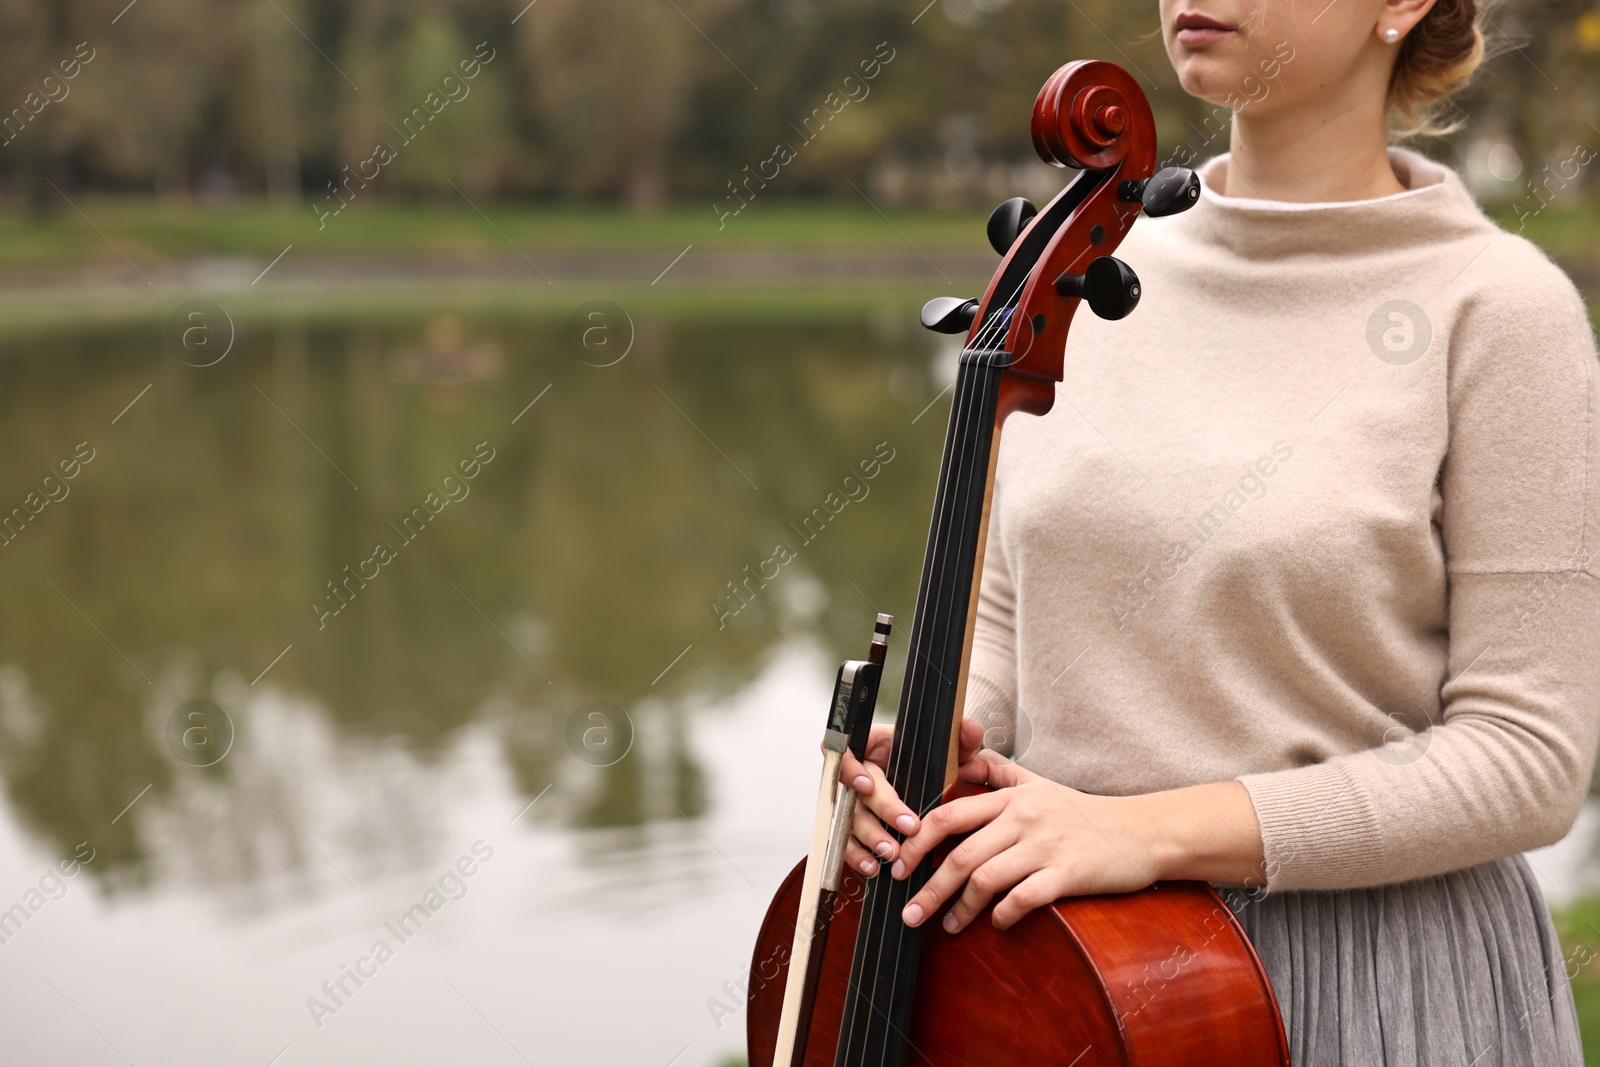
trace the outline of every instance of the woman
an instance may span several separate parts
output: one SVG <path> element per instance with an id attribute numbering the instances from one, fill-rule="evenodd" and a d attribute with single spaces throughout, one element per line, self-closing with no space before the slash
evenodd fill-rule
<path id="1" fill-rule="evenodd" d="M 1470 75 L 1484 52 L 1474 0 L 1160 0 L 1164 42 L 1185 90 L 1234 110 L 1229 152 L 1202 167 L 1203 197 L 1187 214 L 1138 222 L 1118 251 L 1144 280 L 1143 306 L 1121 323 L 1077 316 L 1053 412 L 1009 421 L 1001 448 L 966 704 L 969 717 L 1015 726 L 1017 764 L 984 750 L 979 722 L 964 723 L 962 777 L 998 788 L 916 818 L 883 779 L 888 731 L 845 774 L 865 796 L 852 862 L 902 878 L 948 834 L 971 832 L 904 911 L 905 922 L 961 930 L 992 900 L 999 927 L 1060 896 L 1135 890 L 1163 878 L 1255 888 L 1228 896 L 1272 978 L 1297 1064 L 1575 1065 L 1582 1062 L 1568 977 L 1535 873 L 1520 853 L 1561 839 L 1586 796 L 1600 715 L 1600 476 L 1594 339 L 1575 288 L 1536 248 L 1485 219 L 1453 171 L 1387 143 L 1391 130 L 1429 127 L 1439 104 Z M 898 845 L 879 819 L 911 835 Z"/>

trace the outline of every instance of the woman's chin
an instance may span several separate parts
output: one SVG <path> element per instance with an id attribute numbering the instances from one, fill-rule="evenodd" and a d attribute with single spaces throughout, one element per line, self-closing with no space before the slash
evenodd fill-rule
<path id="1" fill-rule="evenodd" d="M 1174 57 L 1173 65 L 1183 91 L 1192 96 L 1218 106 L 1225 106 L 1224 101 L 1238 92 L 1247 75 L 1244 65 L 1225 57 L 1193 53 Z"/>

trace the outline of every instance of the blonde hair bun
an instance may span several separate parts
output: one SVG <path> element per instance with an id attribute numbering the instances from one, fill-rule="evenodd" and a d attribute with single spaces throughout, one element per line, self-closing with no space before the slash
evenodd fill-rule
<path id="1" fill-rule="evenodd" d="M 1438 0 L 1401 43 L 1390 80 L 1388 92 L 1388 119 L 1391 132 L 1404 136 L 1447 134 L 1460 127 L 1460 119 L 1449 120 L 1450 98 L 1469 81 L 1485 59 L 1486 49 L 1481 23 L 1492 0 Z"/>

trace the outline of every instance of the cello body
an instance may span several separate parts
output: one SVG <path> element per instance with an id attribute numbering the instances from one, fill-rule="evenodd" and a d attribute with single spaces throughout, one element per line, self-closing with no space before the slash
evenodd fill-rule
<path id="1" fill-rule="evenodd" d="M 1199 1067 L 1288 1067 L 1287 1044 L 1275 998 L 1257 956 L 1227 905 L 1204 883 L 1170 882 L 1130 894 L 1063 899 L 1029 914 L 1006 932 L 988 922 L 988 910 L 957 935 L 932 930 L 924 942 L 907 1062 L 925 1067 Z M 785 880 L 768 909 L 751 964 L 747 1025 L 749 1067 L 771 1067 L 804 861 Z M 847 868 L 838 896 L 806 1049 L 805 1067 L 833 1067 L 866 878 Z M 936 866 L 951 846 L 947 844 L 928 860 Z M 983 788 L 962 785 L 957 795 Z"/>

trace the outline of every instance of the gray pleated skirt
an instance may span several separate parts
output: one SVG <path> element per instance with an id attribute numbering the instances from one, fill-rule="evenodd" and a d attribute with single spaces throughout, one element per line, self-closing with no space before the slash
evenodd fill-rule
<path id="1" fill-rule="evenodd" d="M 1427 879 L 1368 889 L 1327 892 L 1288 892 L 1252 898 L 1238 889 L 1221 891 L 1260 955 L 1282 1012 L 1295 1067 L 1583 1067 L 1574 1003 L 1562 952 L 1534 873 L 1520 855 Z"/>

